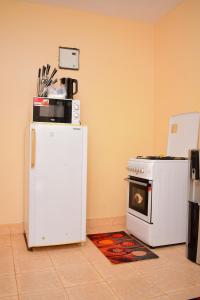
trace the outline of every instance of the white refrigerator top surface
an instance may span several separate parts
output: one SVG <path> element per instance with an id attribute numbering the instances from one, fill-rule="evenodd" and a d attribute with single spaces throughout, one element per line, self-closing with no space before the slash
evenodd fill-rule
<path id="1" fill-rule="evenodd" d="M 169 125 L 168 139 L 167 154 L 168 156 L 183 157 L 188 157 L 188 150 L 197 148 L 199 135 L 200 116 L 200 112 L 193 112 L 191 113 L 185 113 L 177 115 L 175 115 L 170 118 Z"/>

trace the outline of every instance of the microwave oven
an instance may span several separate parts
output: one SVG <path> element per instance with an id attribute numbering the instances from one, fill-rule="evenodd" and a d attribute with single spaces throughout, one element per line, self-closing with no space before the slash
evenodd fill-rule
<path id="1" fill-rule="evenodd" d="M 34 97 L 33 100 L 33 121 L 36 122 L 45 122 L 66 123 L 71 124 L 80 125 L 80 100 L 65 99 L 41 97 Z"/>

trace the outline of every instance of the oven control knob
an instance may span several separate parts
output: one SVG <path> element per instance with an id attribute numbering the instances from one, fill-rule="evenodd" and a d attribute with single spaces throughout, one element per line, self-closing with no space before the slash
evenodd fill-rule
<path id="1" fill-rule="evenodd" d="M 132 172 L 135 172 L 135 168 L 131 169 L 134 171 Z"/>
<path id="2" fill-rule="evenodd" d="M 137 169 L 136 167 L 135 172 L 138 173 L 139 171 L 138 167 Z"/>
<path id="3" fill-rule="evenodd" d="M 144 173 L 144 169 L 141 169 L 141 173 Z"/>
<path id="4" fill-rule="evenodd" d="M 74 107 L 75 110 L 79 110 L 79 105 L 77 104 L 75 104 Z"/>
<path id="5" fill-rule="evenodd" d="M 79 118 L 79 114 L 78 113 L 74 113 L 74 115 L 73 115 L 75 119 L 78 119 Z"/>

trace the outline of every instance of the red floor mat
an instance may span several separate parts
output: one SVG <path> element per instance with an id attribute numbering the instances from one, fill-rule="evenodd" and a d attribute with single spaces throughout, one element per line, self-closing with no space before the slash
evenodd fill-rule
<path id="1" fill-rule="evenodd" d="M 117 264 L 126 262 L 130 262 L 147 259 L 158 258 L 158 256 L 151 251 L 145 246 L 140 242 L 123 231 L 115 232 L 95 234 L 89 234 L 88 237 L 99 249 L 113 264 Z"/>

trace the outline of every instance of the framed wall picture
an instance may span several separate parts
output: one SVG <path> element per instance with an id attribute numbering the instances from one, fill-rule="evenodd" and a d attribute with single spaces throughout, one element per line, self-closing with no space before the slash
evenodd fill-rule
<path id="1" fill-rule="evenodd" d="M 79 56 L 80 50 L 76 48 L 63 47 L 59 47 L 59 68 L 64 69 L 79 70 Z"/>

